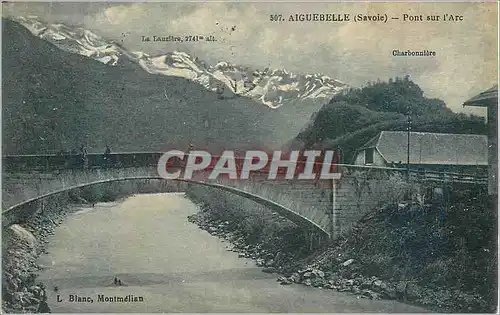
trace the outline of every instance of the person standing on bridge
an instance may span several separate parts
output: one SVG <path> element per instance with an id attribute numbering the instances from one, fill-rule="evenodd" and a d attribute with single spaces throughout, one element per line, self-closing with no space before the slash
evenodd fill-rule
<path id="1" fill-rule="evenodd" d="M 190 142 L 188 149 L 187 154 L 190 155 L 190 152 L 194 150 L 194 145 L 191 143 Z"/>
<path id="2" fill-rule="evenodd" d="M 106 166 L 110 166 L 111 164 L 111 150 L 109 146 L 110 145 L 106 145 L 106 148 L 104 154 L 104 161 Z"/>
<path id="3" fill-rule="evenodd" d="M 88 155 L 86 147 L 82 144 L 81 148 L 80 149 L 80 153 L 82 164 L 84 169 L 88 168 Z"/>

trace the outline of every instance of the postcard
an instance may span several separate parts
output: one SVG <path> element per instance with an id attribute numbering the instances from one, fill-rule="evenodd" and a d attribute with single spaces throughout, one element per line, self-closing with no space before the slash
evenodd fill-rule
<path id="1" fill-rule="evenodd" d="M 2 2 L 2 313 L 424 313 L 497 313 L 498 300 L 498 193 L 498 2 L 491 2 L 256 2 L 234 1 L 164 2 L 16 2 Z"/>

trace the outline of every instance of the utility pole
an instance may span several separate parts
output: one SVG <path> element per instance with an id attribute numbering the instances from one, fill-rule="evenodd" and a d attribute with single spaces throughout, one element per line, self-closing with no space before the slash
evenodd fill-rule
<path id="1" fill-rule="evenodd" d="M 335 216 L 337 204 L 336 198 L 337 192 L 337 188 L 336 181 L 337 180 L 333 179 L 331 180 L 332 186 L 332 197 L 331 195 L 332 205 L 330 217 L 331 220 L 330 225 L 330 241 L 333 241 L 335 238 L 336 217 Z"/>
<path id="2" fill-rule="evenodd" d="M 410 177 L 410 137 L 412 124 L 411 111 L 410 107 L 408 105 L 407 124 L 407 178 L 409 181 Z"/>
<path id="3" fill-rule="evenodd" d="M 412 121 L 411 114 L 412 114 L 411 110 L 410 105 L 408 105 L 407 124 L 407 170 L 406 174 L 408 187 L 408 191 L 406 192 L 407 196 L 407 200 L 411 200 L 412 198 L 412 186 L 410 176 L 410 138 L 412 126 Z"/>

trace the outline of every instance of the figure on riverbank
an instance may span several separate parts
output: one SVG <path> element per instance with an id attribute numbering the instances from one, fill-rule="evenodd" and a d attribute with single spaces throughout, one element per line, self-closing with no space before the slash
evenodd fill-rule
<path id="1" fill-rule="evenodd" d="M 45 294 L 42 300 L 39 305 L 38 310 L 37 308 L 37 313 L 51 313 L 51 310 L 47 303 L 47 298 Z"/>

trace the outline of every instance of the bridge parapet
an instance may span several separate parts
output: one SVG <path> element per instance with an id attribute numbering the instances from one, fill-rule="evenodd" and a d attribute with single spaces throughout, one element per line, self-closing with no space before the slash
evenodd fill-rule
<path id="1" fill-rule="evenodd" d="M 2 207 L 6 209 L 22 202 L 61 190 L 73 188 L 100 181 L 107 181 L 115 179 L 135 177 L 148 177 L 152 178 L 157 177 L 156 168 L 150 167 L 126 168 L 122 169 L 118 168 L 100 169 L 75 169 L 59 170 L 48 173 L 35 173 L 31 174 L 13 173 L 3 173 L 2 181 Z"/>
<path id="2" fill-rule="evenodd" d="M 333 232 L 335 235 L 349 230 L 350 226 L 367 212 L 375 208 L 381 203 L 400 199 L 406 188 L 406 169 L 380 168 L 346 165 L 337 165 L 343 177 L 333 185 L 332 180 L 313 180 L 283 179 L 269 180 L 266 174 L 252 174 L 248 180 L 232 180 L 225 178 L 212 180 L 208 179 L 209 172 L 196 172 L 191 182 L 196 184 L 217 185 L 222 189 L 261 203 L 278 210 L 289 219 L 306 224 L 310 224 L 326 233 Z M 158 175 L 156 165 L 150 161 L 151 156 L 139 155 L 140 159 L 134 155 L 134 159 L 128 158 L 133 163 L 144 162 L 142 166 L 128 167 L 94 168 L 85 169 L 81 168 L 55 169 L 49 167 L 50 171 L 44 171 L 38 168 L 36 172 L 26 173 L 3 171 L 3 209 L 7 209 L 17 204 L 55 192 L 97 183 L 130 179 L 161 179 Z M 452 183 L 456 182 L 477 184 L 482 182 L 486 185 L 486 178 L 477 177 L 461 174 L 441 174 L 433 172 L 422 173 L 410 171 L 410 182 L 416 186 L 421 182 Z M 13 161 L 23 160 L 16 157 Z M 19 165 L 11 161 L 13 165 Z M 17 168 L 9 168 L 13 171 Z"/>

